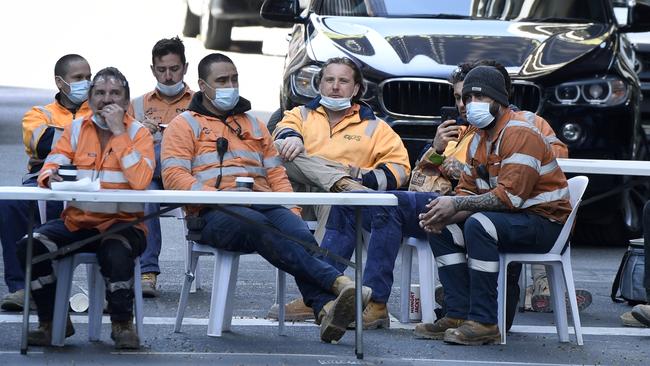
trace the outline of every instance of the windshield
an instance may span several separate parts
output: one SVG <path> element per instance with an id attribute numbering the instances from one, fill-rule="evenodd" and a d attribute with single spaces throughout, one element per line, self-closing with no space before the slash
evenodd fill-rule
<path id="1" fill-rule="evenodd" d="M 608 0 L 461 0 L 449 1 L 445 0 L 322 0 L 315 10 L 317 14 L 323 15 L 346 16 L 379 17 L 411 17 L 416 18 L 481 19 L 545 22 L 581 22 L 608 23 L 608 14 L 606 6 L 611 6 Z"/>

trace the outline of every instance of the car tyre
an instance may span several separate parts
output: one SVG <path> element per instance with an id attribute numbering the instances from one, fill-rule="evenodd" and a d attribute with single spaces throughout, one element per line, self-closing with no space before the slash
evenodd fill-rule
<path id="1" fill-rule="evenodd" d="M 200 31 L 200 17 L 192 13 L 188 5 L 186 3 L 185 15 L 184 26 L 182 32 L 183 36 L 188 37 L 194 37 L 198 35 Z"/>
<path id="2" fill-rule="evenodd" d="M 205 48 L 210 49 L 228 49 L 231 43 L 231 34 L 233 23 L 232 21 L 213 18 L 208 9 L 203 15 L 201 21 L 201 28 L 200 26 L 201 35 Z"/>

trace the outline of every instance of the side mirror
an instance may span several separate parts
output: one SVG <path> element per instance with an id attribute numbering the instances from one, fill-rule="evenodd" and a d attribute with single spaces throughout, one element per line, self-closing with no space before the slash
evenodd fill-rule
<path id="1" fill-rule="evenodd" d="M 643 1 L 637 1 L 630 4 L 628 10 L 627 25 L 622 26 L 621 29 L 624 32 L 643 32 L 650 31 L 650 3 Z"/>
<path id="2" fill-rule="evenodd" d="M 300 5 L 299 0 L 265 0 L 261 8 L 260 15 L 264 19 L 275 21 L 294 23 L 303 23 L 304 19 L 300 15 Z"/>

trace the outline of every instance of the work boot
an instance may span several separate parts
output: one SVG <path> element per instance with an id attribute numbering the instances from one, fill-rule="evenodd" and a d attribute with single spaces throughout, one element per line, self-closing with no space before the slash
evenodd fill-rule
<path id="1" fill-rule="evenodd" d="M 318 320 L 320 324 L 320 332 L 321 340 L 328 343 L 335 342 L 341 339 L 345 332 L 349 324 L 353 322 L 355 317 L 355 287 L 354 282 L 348 282 L 340 289 L 336 286 L 342 284 L 345 280 L 338 281 L 345 276 L 339 276 L 332 289 L 338 294 L 336 299 L 325 304 L 319 314 Z"/>
<path id="2" fill-rule="evenodd" d="M 349 177 L 344 177 L 335 182 L 334 185 L 329 190 L 336 193 L 340 192 L 357 191 L 373 191 L 373 190 L 364 186 L 357 181 Z"/>
<path id="3" fill-rule="evenodd" d="M 551 300 L 547 276 L 543 276 L 536 279 L 534 283 L 531 299 L 531 307 L 533 311 L 549 313 L 553 311 L 553 306 Z M 591 294 L 588 290 L 582 289 L 576 289 L 576 298 L 578 307 L 578 311 L 582 311 L 591 305 L 593 299 Z M 567 295 L 565 299 L 567 308 L 570 312 L 570 304 Z"/>
<path id="4" fill-rule="evenodd" d="M 635 306 L 634 306 L 631 312 L 631 314 L 636 320 L 642 324 L 647 327 L 650 326 L 650 305 L 640 304 Z"/>
<path id="5" fill-rule="evenodd" d="M 115 349 L 139 349 L 140 345 L 139 338 L 135 330 L 132 320 L 128 320 L 124 321 L 112 321 L 111 328 L 111 338 L 115 343 Z"/>
<path id="6" fill-rule="evenodd" d="M 143 297 L 148 298 L 153 298 L 159 296 L 158 292 L 156 288 L 157 278 L 157 274 L 153 272 L 150 272 L 141 274 L 141 281 L 142 293 Z"/>
<path id="7" fill-rule="evenodd" d="M 458 319 L 445 316 L 434 323 L 424 323 L 416 325 L 414 333 L 417 338 L 423 338 L 437 340 L 442 340 L 444 337 L 446 329 L 458 328 L 466 321 L 463 319 Z"/>
<path id="8" fill-rule="evenodd" d="M 632 315 L 632 311 L 628 311 L 623 313 L 620 317 L 621 320 L 623 325 L 629 327 L 633 327 L 642 328 L 646 327 L 646 325 L 640 322 Z"/>
<path id="9" fill-rule="evenodd" d="M 314 319 L 313 308 L 306 306 L 302 298 L 298 298 L 291 301 L 285 305 L 285 320 L 293 322 L 299 322 L 307 320 Z M 278 320 L 279 314 L 279 304 L 274 304 L 270 309 L 267 315 L 267 319 Z"/>
<path id="10" fill-rule="evenodd" d="M 28 332 L 28 345 L 37 346 L 51 346 L 52 340 L 52 321 L 39 321 L 39 326 L 36 330 Z M 71 321 L 69 316 L 67 317 L 65 337 L 67 338 L 75 334 L 75 330 Z"/>
<path id="11" fill-rule="evenodd" d="M 446 330 L 443 338 L 444 342 L 449 343 L 465 345 L 479 345 L 500 343 L 500 337 L 501 337 L 498 326 L 495 324 L 484 324 L 471 320 L 467 320 L 457 328 L 451 328 Z"/>
<path id="12" fill-rule="evenodd" d="M 367 305 L 364 310 L 362 315 L 363 319 L 363 329 L 376 329 L 381 328 L 388 329 L 390 326 L 390 321 L 387 308 L 387 304 L 375 302 L 371 300 Z"/>
<path id="13" fill-rule="evenodd" d="M 332 286 L 332 292 L 338 296 L 343 290 L 349 286 L 353 286 L 354 288 L 355 283 L 347 276 L 342 275 L 337 277 L 335 281 Z M 367 306 L 370 301 L 372 293 L 372 289 L 366 286 L 362 286 L 362 304 L 363 310 Z"/>
<path id="14" fill-rule="evenodd" d="M 2 310 L 9 311 L 22 311 L 24 303 L 24 289 L 21 289 L 14 292 L 6 294 L 3 298 L 0 307 Z M 30 297 L 30 309 L 35 311 L 36 307 L 32 297 Z"/>

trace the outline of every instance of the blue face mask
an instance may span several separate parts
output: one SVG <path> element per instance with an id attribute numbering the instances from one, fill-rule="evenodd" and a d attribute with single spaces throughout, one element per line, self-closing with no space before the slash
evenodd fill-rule
<path id="1" fill-rule="evenodd" d="M 158 82 L 156 86 L 156 89 L 162 94 L 166 96 L 175 96 L 179 94 L 184 90 L 185 86 L 184 82 L 182 80 L 177 83 L 173 85 L 168 85 Z"/>
<path id="2" fill-rule="evenodd" d="M 490 112 L 490 103 L 486 102 L 472 102 L 466 105 L 467 117 L 467 121 L 472 125 L 480 129 L 487 127 L 495 118 Z"/>
<path id="3" fill-rule="evenodd" d="M 212 88 L 208 83 L 204 81 L 206 86 L 211 89 L 215 90 L 215 97 L 211 101 L 214 107 L 221 111 L 229 111 L 233 109 L 237 104 L 239 100 L 239 92 L 238 88 Z"/>
<path id="4" fill-rule="evenodd" d="M 333 98 L 321 95 L 320 104 L 324 107 L 333 111 L 339 111 L 344 110 L 351 107 L 351 98 Z"/>
<path id="5" fill-rule="evenodd" d="M 70 100 L 72 102 L 78 105 L 82 104 L 84 102 L 88 99 L 88 93 L 90 85 L 90 80 L 83 80 L 75 82 L 67 83 L 62 77 L 61 79 L 64 83 L 70 87 L 70 94 L 66 93 L 62 90 L 61 90 Z"/>
<path id="6" fill-rule="evenodd" d="M 109 127 L 105 120 L 100 116 L 97 114 L 93 114 L 91 118 L 91 119 L 95 124 L 95 125 L 104 130 L 109 130 Z"/>

